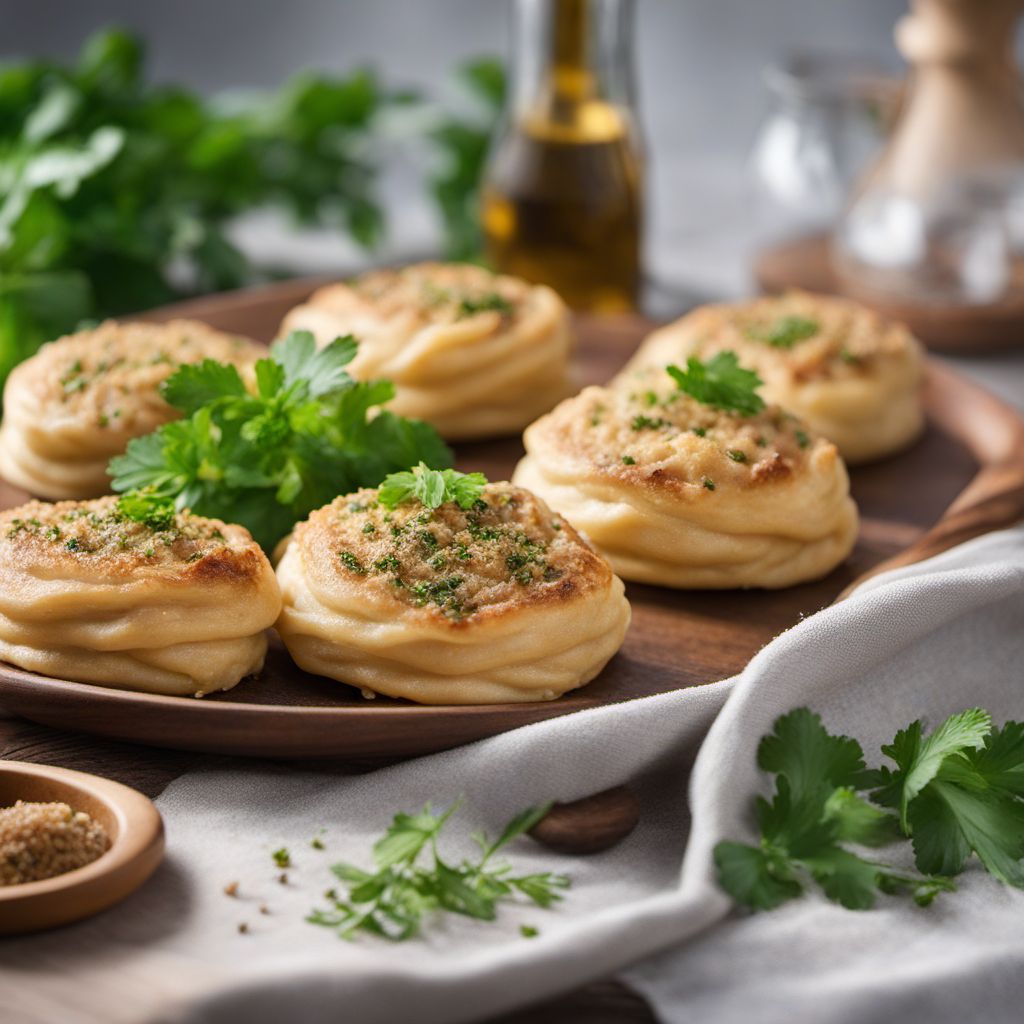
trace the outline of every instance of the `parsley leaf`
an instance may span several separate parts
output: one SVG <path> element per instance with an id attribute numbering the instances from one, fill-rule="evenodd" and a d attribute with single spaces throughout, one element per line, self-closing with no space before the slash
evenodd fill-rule
<path id="1" fill-rule="evenodd" d="M 448 501 L 453 501 L 463 509 L 469 509 L 479 500 L 487 481 L 485 475 L 479 472 L 464 474 L 453 469 L 433 470 L 422 461 L 413 470 L 389 474 L 379 488 L 378 498 L 385 507 L 392 509 L 407 501 L 418 501 L 426 508 L 435 509 Z"/>
<path id="2" fill-rule="evenodd" d="M 539 822 L 550 809 L 550 804 L 527 809 L 510 821 L 494 842 L 483 833 L 473 835 L 481 849 L 480 857 L 449 864 L 439 853 L 438 838 L 458 807 L 458 802 L 441 814 L 435 813 L 428 804 L 419 814 L 397 813 L 382 838 L 374 845 L 373 855 L 377 870 L 372 872 L 344 863 L 333 865 L 332 872 L 349 890 L 343 895 L 332 889 L 327 895 L 331 905 L 325 910 L 313 910 L 306 921 L 335 929 L 341 938 L 352 939 L 361 931 L 394 941 L 403 941 L 419 934 L 426 914 L 443 911 L 488 921 L 496 919 L 499 905 L 521 895 L 538 907 L 548 908 L 562 898 L 562 891 L 571 885 L 567 876 L 548 872 L 514 876 L 510 864 L 491 864 L 494 854 Z M 425 851 L 429 857 L 426 864 L 421 863 Z"/>
<path id="3" fill-rule="evenodd" d="M 269 357 L 256 363 L 256 394 L 247 392 L 236 369 L 210 360 L 180 368 L 165 382 L 163 396 L 186 416 L 129 443 L 125 454 L 110 461 L 115 491 L 149 488 L 151 493 L 173 501 L 176 508 L 243 524 L 268 551 L 300 519 L 337 496 L 365 486 L 376 486 L 390 473 L 421 460 L 443 467 L 452 464 L 450 451 L 431 426 L 378 408 L 395 394 L 389 381 L 354 381 L 345 369 L 357 350 L 353 338 L 340 338 L 318 351 L 309 332 L 295 332 L 272 348 Z"/>
<path id="4" fill-rule="evenodd" d="M 799 342 L 809 339 L 820 332 L 820 324 L 812 319 L 796 315 L 782 316 L 770 325 L 753 325 L 746 330 L 747 336 L 754 340 L 761 341 L 775 347 L 789 349 Z"/>
<path id="5" fill-rule="evenodd" d="M 989 872 L 1005 883 L 1024 889 L 1024 810 L 1021 781 L 1024 776 L 1024 726 L 1011 721 L 1001 730 L 993 730 L 990 715 L 981 709 L 970 709 L 951 716 L 927 737 L 919 720 L 898 734 L 893 743 L 881 749 L 898 765 L 895 770 L 884 768 L 877 773 L 880 786 L 873 796 L 877 802 L 899 808 L 904 830 L 911 838 L 919 869 L 957 875 L 973 850 Z"/>
<path id="6" fill-rule="evenodd" d="M 828 897 L 853 910 L 872 907 L 878 892 L 909 891 L 918 901 L 929 902 L 939 892 L 953 888 L 947 879 L 908 875 L 848 850 L 843 843 L 853 843 L 865 848 L 887 845 L 900 836 L 897 817 L 870 804 L 855 792 L 874 778 L 865 766 L 861 746 L 852 738 L 828 734 L 818 715 L 801 707 L 776 720 L 772 733 L 762 739 L 758 749 L 758 766 L 776 776 L 775 791 L 770 800 L 758 796 L 755 803 L 761 839 L 756 847 L 729 841 L 720 842 L 713 851 L 720 884 L 739 904 L 754 909 L 770 909 L 802 894 L 809 880 L 817 883 Z"/>
<path id="7" fill-rule="evenodd" d="M 764 402 L 755 390 L 764 383 L 756 372 L 741 368 L 734 352 L 724 350 L 705 362 L 693 356 L 688 358 L 685 372 L 674 365 L 667 366 L 667 372 L 675 381 L 679 389 L 702 403 L 721 409 L 734 411 L 744 415 L 753 415 L 764 409 Z"/>

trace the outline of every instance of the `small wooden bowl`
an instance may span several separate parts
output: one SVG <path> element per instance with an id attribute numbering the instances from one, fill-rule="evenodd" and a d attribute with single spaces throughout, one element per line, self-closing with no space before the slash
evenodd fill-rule
<path id="1" fill-rule="evenodd" d="M 56 767 L 13 761 L 0 761 L 0 807 L 12 806 L 18 799 L 28 802 L 62 802 L 93 817 L 106 831 L 111 844 L 106 853 L 89 865 L 49 879 L 12 886 L 0 886 L 0 935 L 22 934 L 66 924 L 88 917 L 117 903 L 134 891 L 152 874 L 164 856 L 164 834 L 161 816 L 150 800 L 137 791 L 98 776 Z"/>

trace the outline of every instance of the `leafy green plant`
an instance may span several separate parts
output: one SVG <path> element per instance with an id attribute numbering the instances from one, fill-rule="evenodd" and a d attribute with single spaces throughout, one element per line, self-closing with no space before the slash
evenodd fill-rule
<path id="1" fill-rule="evenodd" d="M 465 474 L 452 469 L 433 470 L 421 462 L 413 470 L 389 474 L 379 487 L 379 501 L 386 507 L 392 509 L 407 501 L 417 501 L 426 508 L 435 509 L 448 501 L 454 501 L 463 509 L 469 509 L 479 500 L 488 481 L 484 475 L 478 472 Z"/>
<path id="2" fill-rule="evenodd" d="M 928 735 L 917 720 L 880 749 L 897 766 L 867 769 L 860 744 L 850 737 L 830 735 L 809 708 L 799 708 L 776 720 L 773 732 L 761 740 L 757 755 L 759 768 L 776 776 L 772 799 L 758 797 L 755 802 L 760 838 L 757 846 L 729 841 L 719 842 L 714 853 L 720 884 L 741 906 L 768 910 L 802 894 L 809 880 L 816 882 L 828 897 L 853 910 L 872 907 L 877 893 L 909 892 L 921 906 L 930 903 L 938 893 L 956 889 L 952 878 L 963 870 L 972 851 L 991 875 L 1010 885 L 1024 889 L 1024 723 L 1013 722 L 994 730 L 989 713 L 974 708 L 953 715 Z M 910 838 L 919 875 L 894 869 L 848 847 L 879 847 Z"/>
<path id="3" fill-rule="evenodd" d="M 354 338 L 339 338 L 320 351 L 309 332 L 294 332 L 271 348 L 269 357 L 255 363 L 256 391 L 249 392 L 235 366 L 209 360 L 181 367 L 161 385 L 162 394 L 184 417 L 129 443 L 126 452 L 109 463 L 115 491 L 144 491 L 143 509 L 160 497 L 174 499 L 175 507 L 245 525 L 267 551 L 300 519 L 340 494 L 379 484 L 387 474 L 421 462 L 440 467 L 451 466 L 451 452 L 430 425 L 379 409 L 395 395 L 390 381 L 354 381 L 345 369 L 358 349 Z"/>
<path id="4" fill-rule="evenodd" d="M 479 219 L 479 190 L 492 136 L 505 104 L 506 78 L 502 63 L 494 58 L 478 58 L 464 64 L 457 70 L 457 78 L 475 104 L 476 113 L 460 116 L 448 113 L 433 130 L 432 137 L 441 154 L 441 167 L 431 179 L 430 186 L 441 212 L 446 234 L 446 254 L 450 259 L 475 260 L 480 258 L 482 244 Z"/>
<path id="5" fill-rule="evenodd" d="M 333 865 L 333 874 L 347 887 L 346 893 L 328 892 L 329 909 L 312 911 L 307 921 L 334 929 L 344 939 L 354 939 L 361 931 L 399 942 L 419 935 L 425 917 L 432 912 L 450 912 L 486 921 L 495 920 L 499 905 L 519 897 L 546 909 L 562 898 L 561 894 L 571 883 L 566 876 L 550 872 L 516 875 L 509 864 L 494 862 L 495 855 L 515 839 L 534 827 L 548 812 L 550 805 L 528 808 L 513 818 L 494 841 L 481 831 L 472 835 L 480 850 L 478 857 L 451 863 L 440 856 L 438 840 L 441 832 L 458 808 L 458 802 L 443 813 L 435 813 L 428 804 L 419 814 L 397 814 L 383 837 L 373 846 L 375 872 L 344 863 Z M 525 937 L 536 936 L 536 929 L 528 927 Z"/>
<path id="6" fill-rule="evenodd" d="M 341 79 L 302 73 L 273 95 L 254 96 L 233 110 L 180 88 L 149 85 L 144 78 L 144 53 L 140 40 L 122 31 L 109 29 L 90 38 L 73 66 L 41 61 L 0 65 L 0 373 L 0 377 L 42 342 L 74 327 L 81 318 L 116 315 L 164 303 L 188 294 L 238 286 L 251 278 L 251 268 L 225 232 L 229 221 L 240 213 L 270 203 L 287 209 L 302 223 L 338 224 L 365 246 L 375 243 L 384 223 L 373 189 L 376 170 L 364 152 L 379 111 L 402 98 L 385 90 L 370 72 L 361 70 Z"/>

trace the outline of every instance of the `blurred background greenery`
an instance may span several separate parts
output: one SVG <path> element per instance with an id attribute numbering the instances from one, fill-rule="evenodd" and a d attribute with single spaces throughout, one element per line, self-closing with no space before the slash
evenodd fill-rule
<path id="1" fill-rule="evenodd" d="M 473 260 L 479 251 L 476 194 L 492 129 L 504 102 L 505 76 L 497 58 L 470 59 L 455 72 L 467 100 L 458 111 L 447 110 L 422 93 L 398 88 L 366 68 L 341 76 L 302 71 L 273 91 L 209 99 L 181 85 L 153 85 L 147 78 L 143 41 L 128 32 L 107 28 L 88 39 L 75 62 L 17 61 L 0 66 L 0 382 L 12 367 L 50 339 L 86 321 L 140 310 L 199 293 L 229 289 L 289 272 L 286 265 L 254 265 L 231 239 L 228 228 L 238 216 L 263 207 L 280 207 L 297 223 L 342 230 L 365 249 L 373 249 L 387 225 L 376 187 L 379 174 L 373 141 L 390 111 L 416 111 L 407 120 L 437 154 L 422 184 L 438 205 L 447 257 Z"/>

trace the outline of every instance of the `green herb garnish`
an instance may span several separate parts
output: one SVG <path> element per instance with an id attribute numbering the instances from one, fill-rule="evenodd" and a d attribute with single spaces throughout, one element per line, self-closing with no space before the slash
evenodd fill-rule
<path id="1" fill-rule="evenodd" d="M 289 851 L 283 847 L 272 852 L 271 855 L 275 864 L 279 868 L 290 868 L 292 864 Z"/>
<path id="2" fill-rule="evenodd" d="M 635 458 L 629 455 L 624 455 L 620 458 L 623 464 L 631 466 L 636 464 Z"/>
<path id="3" fill-rule="evenodd" d="M 692 356 L 688 358 L 685 371 L 674 365 L 667 366 L 667 371 L 676 383 L 679 389 L 702 403 L 720 409 L 734 411 L 747 416 L 756 414 L 764 408 L 764 402 L 755 391 L 763 382 L 756 372 L 742 369 L 734 352 L 726 351 L 718 353 L 706 362 Z"/>
<path id="4" fill-rule="evenodd" d="M 116 510 L 121 516 L 132 521 L 140 523 L 157 532 L 169 530 L 173 527 L 175 520 L 175 509 L 174 502 L 170 497 L 155 493 L 151 487 L 124 493 L 117 499 Z"/>
<path id="5" fill-rule="evenodd" d="M 393 941 L 403 941 L 420 934 L 425 916 L 437 912 L 455 913 L 485 921 L 495 920 L 500 904 L 522 897 L 545 909 L 562 898 L 561 892 L 571 884 L 566 876 L 549 872 L 515 875 L 508 864 L 492 862 L 495 854 L 516 838 L 533 828 L 547 813 L 551 805 L 529 808 L 511 820 L 494 842 L 481 832 L 472 835 L 480 848 L 479 856 L 454 863 L 443 860 L 437 843 L 441 832 L 458 807 L 458 802 L 442 814 L 435 814 L 428 804 L 420 814 L 397 814 L 382 839 L 373 846 L 375 872 L 342 863 L 332 866 L 333 873 L 347 888 L 347 892 L 328 891 L 329 909 L 312 911 L 306 921 L 335 929 L 341 938 L 354 939 L 361 931 Z"/>
<path id="6" fill-rule="evenodd" d="M 358 349 L 353 338 L 339 338 L 319 351 L 310 332 L 293 332 L 255 365 L 256 393 L 248 392 L 235 366 L 209 360 L 180 367 L 162 386 L 163 396 L 185 416 L 129 443 L 125 454 L 109 463 L 115 491 L 151 487 L 154 494 L 174 500 L 176 507 L 246 526 L 261 545 L 269 550 L 297 521 L 341 494 L 376 485 L 389 473 L 421 460 L 440 466 L 450 465 L 451 453 L 431 426 L 379 409 L 395 395 L 390 381 L 354 381 L 345 369 Z"/>
<path id="7" fill-rule="evenodd" d="M 754 325 L 748 328 L 746 333 L 749 338 L 766 343 L 774 347 L 788 349 L 800 342 L 815 336 L 820 330 L 820 325 L 814 320 L 796 315 L 781 317 L 769 325 Z"/>
<path id="8" fill-rule="evenodd" d="M 446 502 L 453 501 L 464 510 L 471 508 L 480 498 L 487 483 L 486 477 L 480 472 L 465 474 L 452 469 L 434 470 L 421 461 L 415 469 L 390 474 L 385 478 L 378 491 L 380 503 L 390 509 L 409 501 L 417 501 L 428 509 L 436 509 Z"/>
<path id="9" fill-rule="evenodd" d="M 953 715 L 929 735 L 917 720 L 880 749 L 897 767 L 866 769 L 860 744 L 848 737 L 829 735 L 818 716 L 802 707 L 777 720 L 772 734 L 762 739 L 757 755 L 760 768 L 777 776 L 772 800 L 756 799 L 761 834 L 759 846 L 720 842 L 714 851 L 720 883 L 741 905 L 766 910 L 801 894 L 810 879 L 818 883 L 830 898 L 853 910 L 873 906 L 877 892 L 909 892 L 921 906 L 930 903 L 938 893 L 956 889 L 951 877 L 961 873 L 973 851 L 987 870 L 1004 883 L 1024 889 L 1024 723 L 1010 722 L 996 730 L 988 713 L 976 708 Z M 880 846 L 909 837 L 919 875 L 898 871 L 849 850 L 845 844 Z"/>
<path id="10" fill-rule="evenodd" d="M 460 318 L 475 315 L 479 313 L 493 311 L 505 315 L 510 315 L 514 310 L 512 303 L 497 292 L 490 292 L 478 297 L 463 297 L 458 304 L 458 314 Z"/>
<path id="11" fill-rule="evenodd" d="M 739 463 L 747 463 L 747 456 L 742 450 L 734 449 L 730 449 L 726 451 L 728 456 L 732 461 Z"/>

